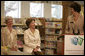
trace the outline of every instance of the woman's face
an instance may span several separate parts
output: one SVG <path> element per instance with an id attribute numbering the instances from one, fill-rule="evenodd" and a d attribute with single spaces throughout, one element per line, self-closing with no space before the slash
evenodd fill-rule
<path id="1" fill-rule="evenodd" d="M 32 21 L 29 26 L 31 28 L 35 28 L 35 21 Z"/>
<path id="2" fill-rule="evenodd" d="M 70 8 L 72 14 L 76 13 L 75 12 L 73 8 Z"/>
<path id="3" fill-rule="evenodd" d="M 13 24 L 13 19 L 8 19 L 7 24 L 8 26 L 12 26 Z"/>

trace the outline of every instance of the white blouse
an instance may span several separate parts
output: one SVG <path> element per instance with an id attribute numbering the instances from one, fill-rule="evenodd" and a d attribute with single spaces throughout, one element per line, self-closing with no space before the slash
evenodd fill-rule
<path id="1" fill-rule="evenodd" d="M 2 45 L 5 46 L 11 47 L 14 46 L 12 45 L 17 46 L 17 33 L 15 29 L 12 29 L 12 32 L 9 31 L 7 27 L 5 27 L 1 29 L 1 35 Z"/>
<path id="2" fill-rule="evenodd" d="M 77 21 L 74 21 L 74 19 L 73 15 L 72 15 L 68 17 L 67 22 L 66 29 L 66 33 L 73 33 L 73 29 L 74 29 L 76 33 L 79 29 L 80 33 L 80 34 L 84 34 L 84 29 L 83 31 L 84 23 L 84 17 L 81 15 L 79 16 Z M 69 28 L 69 32 L 68 30 Z"/>

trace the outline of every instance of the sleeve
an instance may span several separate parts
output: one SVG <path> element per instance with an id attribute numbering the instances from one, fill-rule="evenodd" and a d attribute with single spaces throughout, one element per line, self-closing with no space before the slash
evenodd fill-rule
<path id="1" fill-rule="evenodd" d="M 37 46 L 40 46 L 41 42 L 39 30 L 38 31 L 38 39 L 39 37 L 38 41 Z"/>
<path id="2" fill-rule="evenodd" d="M 82 27 L 82 33 L 84 33 L 84 16 L 82 16 L 82 20 L 83 18 L 82 23 L 83 27 L 82 25 L 83 29 Z"/>
<path id="3" fill-rule="evenodd" d="M 18 49 L 17 40 L 17 33 L 15 29 L 15 45 Z"/>
<path id="4" fill-rule="evenodd" d="M 5 40 L 4 42 L 5 38 L 4 40 L 5 34 L 4 36 L 5 32 L 4 33 L 5 29 L 3 28 L 1 28 L 1 45 L 4 46 L 5 44 Z"/>
<path id="5" fill-rule="evenodd" d="M 65 33 L 68 33 L 70 29 L 69 26 L 69 16 L 67 19 L 66 26 Z"/>
<path id="6" fill-rule="evenodd" d="M 36 45 L 31 42 L 29 38 L 28 34 L 25 30 L 24 35 L 24 41 L 25 45 L 30 47 L 34 49 L 35 47 L 36 49 Z"/>
<path id="7" fill-rule="evenodd" d="M 84 15 L 83 17 L 83 32 L 84 30 Z"/>

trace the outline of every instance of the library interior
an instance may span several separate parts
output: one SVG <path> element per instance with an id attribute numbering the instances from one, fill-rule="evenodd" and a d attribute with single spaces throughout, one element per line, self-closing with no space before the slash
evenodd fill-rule
<path id="1" fill-rule="evenodd" d="M 84 55 L 84 1 L 1 1 L 1 55 Z"/>

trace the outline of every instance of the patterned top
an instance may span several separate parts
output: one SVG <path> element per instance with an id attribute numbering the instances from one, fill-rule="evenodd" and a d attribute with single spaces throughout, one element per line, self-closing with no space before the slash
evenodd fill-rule
<path id="1" fill-rule="evenodd" d="M 1 43 L 2 41 L 1 45 L 4 46 L 12 47 L 13 46 L 17 46 L 17 33 L 13 28 L 11 33 L 7 27 L 5 27 L 1 29 Z"/>

